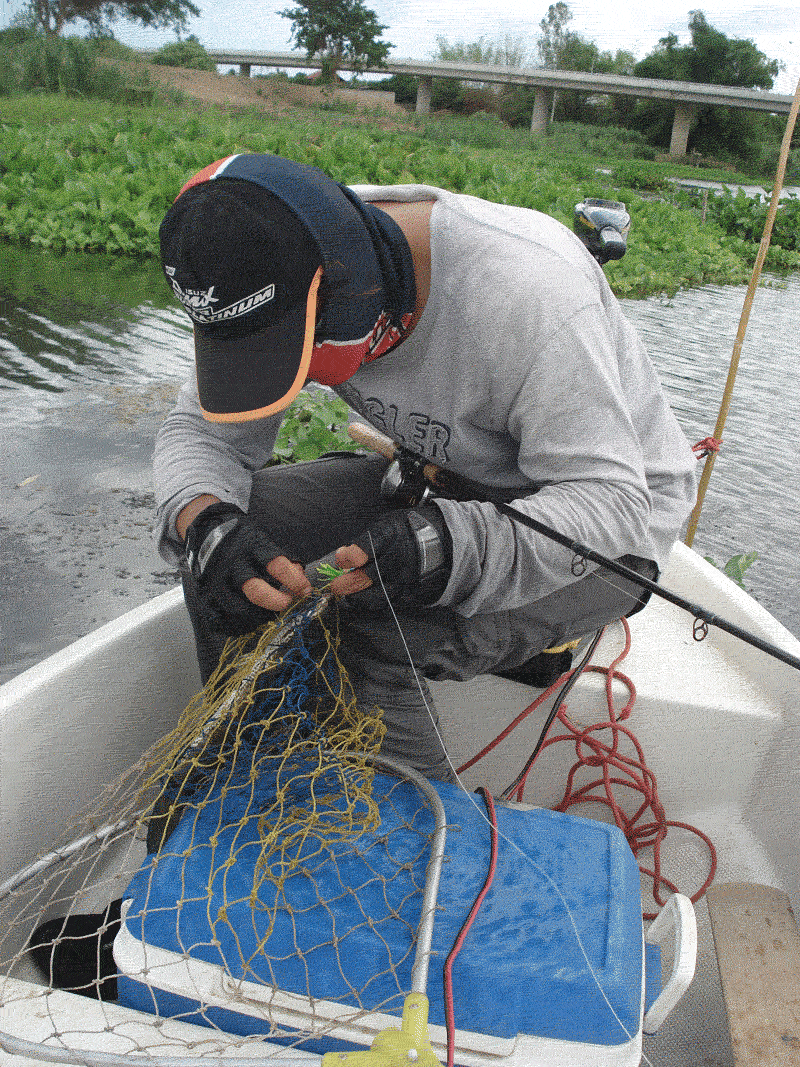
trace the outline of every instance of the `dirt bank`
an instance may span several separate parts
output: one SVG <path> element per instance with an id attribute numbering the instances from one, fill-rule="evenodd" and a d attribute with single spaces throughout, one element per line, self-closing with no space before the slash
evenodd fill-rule
<path id="1" fill-rule="evenodd" d="M 377 121 L 404 123 L 410 118 L 409 112 L 394 103 L 394 94 L 378 91 L 297 84 L 280 78 L 246 77 L 235 74 L 224 74 L 142 63 L 127 64 L 130 70 L 145 71 L 151 80 L 174 89 L 183 95 L 204 105 L 235 109 L 257 109 L 276 116 L 311 108 L 319 108 L 342 113 L 352 122 L 361 118 L 373 124 Z"/>

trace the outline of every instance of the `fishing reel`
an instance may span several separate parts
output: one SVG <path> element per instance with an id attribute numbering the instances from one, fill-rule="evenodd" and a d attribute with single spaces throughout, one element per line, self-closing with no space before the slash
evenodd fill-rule
<path id="1" fill-rule="evenodd" d="M 397 457 L 391 461 L 383 477 L 381 485 L 381 495 L 395 506 L 406 508 L 412 508 L 428 502 L 433 495 L 424 475 L 425 461 L 402 450 Z"/>
<path id="2" fill-rule="evenodd" d="M 631 219 L 624 203 L 605 199 L 588 198 L 575 206 L 573 220 L 573 229 L 595 259 L 601 266 L 610 260 L 620 260 L 627 250 L 627 237 L 630 227 Z"/>

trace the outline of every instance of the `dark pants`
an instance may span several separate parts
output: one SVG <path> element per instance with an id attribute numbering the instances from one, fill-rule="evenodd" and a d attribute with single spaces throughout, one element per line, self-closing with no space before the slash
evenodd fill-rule
<path id="1" fill-rule="evenodd" d="M 390 611 L 365 613 L 343 600 L 340 611 L 340 656 L 362 707 L 380 706 L 388 730 L 381 752 L 436 778 L 453 776 L 436 725 L 438 720 L 425 678 L 467 680 L 479 674 L 513 671 L 543 649 L 588 634 L 636 609 L 641 589 L 600 569 L 543 599 L 524 613 L 504 612 L 467 618 L 441 607 L 397 611 L 397 622 Z M 380 484 L 387 462 L 380 457 L 343 453 L 307 463 L 269 467 L 255 475 L 248 513 L 291 558 L 307 564 L 350 542 L 392 506 L 381 497 Z M 199 603 L 191 577 L 184 577 L 184 591 L 195 634 L 202 677 L 205 683 L 217 663 L 228 635 L 216 630 Z M 624 561 L 654 578 L 654 563 L 628 556 Z"/>

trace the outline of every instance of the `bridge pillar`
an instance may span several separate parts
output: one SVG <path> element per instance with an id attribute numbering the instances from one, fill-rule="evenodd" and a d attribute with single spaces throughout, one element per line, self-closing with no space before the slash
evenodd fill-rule
<path id="1" fill-rule="evenodd" d="M 552 109 L 554 94 L 554 90 L 542 87 L 537 87 L 535 94 L 533 110 L 530 129 L 532 133 L 537 133 L 546 131 L 550 120 Z"/>
<path id="2" fill-rule="evenodd" d="M 433 77 L 424 76 L 419 79 L 416 101 L 416 114 L 421 115 L 429 115 L 431 110 L 432 88 Z"/>
<path id="3" fill-rule="evenodd" d="M 677 104 L 674 116 L 669 153 L 673 158 L 687 155 L 688 141 L 688 136 L 695 119 L 697 108 L 695 104 L 682 102 Z"/>
<path id="4" fill-rule="evenodd" d="M 239 63 L 239 72 L 242 77 L 250 78 L 251 74 L 251 63 Z"/>

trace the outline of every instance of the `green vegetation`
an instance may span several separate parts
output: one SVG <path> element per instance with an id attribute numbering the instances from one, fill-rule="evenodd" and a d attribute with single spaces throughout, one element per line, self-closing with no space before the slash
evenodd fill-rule
<path id="1" fill-rule="evenodd" d="M 746 572 L 759 558 L 759 554 L 754 551 L 738 554 L 732 557 L 721 567 L 714 560 L 711 556 L 705 556 L 705 559 L 714 566 L 723 571 L 723 573 L 743 589 L 749 591 L 744 583 L 744 576 Z"/>
<path id="2" fill-rule="evenodd" d="M 541 21 L 534 57 L 527 41 L 508 39 L 501 43 L 487 43 L 484 39 L 468 44 L 437 38 L 439 59 L 512 67 L 537 66 L 553 69 L 729 85 L 770 90 L 780 69 L 780 63 L 762 54 L 750 40 L 730 38 L 710 25 L 701 10 L 689 11 L 690 44 L 680 46 L 676 35 L 670 32 L 639 64 L 632 53 L 619 50 L 613 55 L 568 28 L 573 16 L 568 4 L 558 0 Z M 689 135 L 689 150 L 695 154 L 774 173 L 784 122 L 775 116 L 732 108 L 700 106 Z M 669 149 L 675 105 L 668 101 L 648 100 L 561 88 L 553 98 L 553 113 L 556 123 L 571 122 L 639 131 L 652 157 Z M 512 126 L 528 127 L 534 102 L 535 88 L 522 85 L 504 85 L 498 93 L 488 86 L 464 85 L 449 79 L 433 79 L 432 107 L 468 114 L 482 109 L 497 115 Z M 418 80 L 398 75 L 384 84 L 396 92 L 398 101 L 412 106 Z M 800 151 L 795 154 L 794 167 L 800 171 Z M 800 128 L 795 145 L 800 149 Z"/>
<path id="3" fill-rule="evenodd" d="M 736 283 L 748 280 L 766 215 L 766 206 L 743 195 L 710 196 L 704 204 L 669 179 L 696 176 L 699 168 L 660 162 L 643 133 L 609 124 L 597 126 L 562 121 L 534 139 L 527 128 L 514 128 L 501 114 L 519 98 L 485 90 L 444 83 L 477 113 L 367 123 L 354 106 L 307 108 L 273 119 L 260 112 L 221 113 L 165 98 L 133 53 L 106 35 L 88 39 L 51 37 L 19 26 L 0 33 L 0 94 L 5 94 L 0 140 L 0 238 L 58 253 L 99 252 L 143 258 L 156 255 L 159 220 L 186 178 L 208 163 L 236 151 L 272 152 L 318 166 L 342 183 L 424 183 L 542 211 L 571 226 L 574 204 L 589 196 L 626 201 L 634 223 L 629 251 L 624 260 L 606 267 L 611 284 L 619 296 L 638 296 L 711 282 Z M 800 202 L 791 202 L 778 213 L 766 270 L 785 271 L 800 269 Z M 201 43 L 191 38 L 162 48 L 155 61 L 213 70 L 213 65 Z M 525 58 L 521 43 L 507 41 L 503 47 L 453 45 L 451 53 L 514 65 Z M 549 28 L 554 62 L 564 63 L 577 41 L 561 26 L 569 14 L 566 4 L 556 4 Z M 729 182 L 772 181 L 752 163 L 743 174 L 699 159 L 702 177 Z M 687 63 L 699 45 L 732 44 L 696 18 L 697 41 L 689 49 L 663 48 Z M 452 47 L 440 40 L 442 54 Z"/>
<path id="4" fill-rule="evenodd" d="M 568 5 L 560 0 L 549 6 L 547 16 L 541 20 L 537 45 L 540 64 L 546 68 L 584 72 L 631 75 L 635 62 L 634 54 L 620 49 L 615 54 L 600 50 L 596 44 L 566 27 L 573 17 Z M 562 90 L 557 93 L 554 103 L 554 116 L 557 121 L 597 122 L 621 124 L 631 103 L 620 96 L 605 97 L 575 90 Z M 529 98 L 526 102 L 532 106 L 534 93 L 528 88 L 522 92 Z"/>
<path id="5" fill-rule="evenodd" d="M 778 61 L 769 59 L 749 40 L 731 39 L 709 25 L 703 12 L 696 9 L 690 13 L 689 27 L 692 43 L 681 47 L 674 32 L 662 38 L 654 51 L 634 67 L 633 73 L 639 77 L 727 85 L 770 90 L 781 67 Z M 771 125 L 769 116 L 733 108 L 703 106 L 697 109 L 697 117 L 690 135 L 690 148 L 704 153 L 757 161 Z M 634 107 L 632 120 L 635 127 L 645 132 L 653 142 L 666 146 L 669 142 L 674 109 L 665 100 L 640 101 Z"/>
<path id="6" fill-rule="evenodd" d="M 768 203 L 749 197 L 741 189 L 735 194 L 726 190 L 723 194 L 709 199 L 707 210 L 724 232 L 748 242 L 758 241 L 763 232 L 769 207 Z M 800 199 L 786 198 L 776 216 L 772 237 L 775 247 L 791 252 L 800 251 Z"/>
<path id="7" fill-rule="evenodd" d="M 317 458 L 325 453 L 340 451 L 356 451 L 359 446 L 347 434 L 349 411 L 345 401 L 322 390 L 303 390 L 288 408 L 276 441 L 274 452 L 275 462 L 298 462 Z"/>
<path id="8" fill-rule="evenodd" d="M 194 34 L 186 38 L 163 46 L 152 57 L 152 63 L 162 65 L 209 71 L 216 71 L 216 64 Z"/>
<path id="9" fill-rule="evenodd" d="M 689 11 L 690 44 L 680 45 L 676 34 L 670 33 L 640 62 L 628 51 L 607 52 L 568 28 L 573 16 L 568 4 L 562 0 L 550 5 L 535 43 L 507 35 L 504 42 L 449 43 L 444 37 L 437 37 L 438 58 L 515 68 L 542 65 L 546 68 L 771 89 L 782 64 L 759 51 L 751 40 L 730 38 L 709 24 L 702 10 Z M 21 88 L 77 93 L 134 103 L 154 102 L 158 94 L 151 84 L 127 84 L 129 78 L 101 71 L 79 49 L 94 51 L 96 44 L 113 41 L 108 28 L 121 15 L 147 25 L 184 28 L 187 16 L 198 12 L 190 0 L 80 0 L 28 0 L 13 28 L 0 32 L 0 96 Z M 384 27 L 362 0 L 302 0 L 277 14 L 292 21 L 292 41 L 320 63 L 323 82 L 333 82 L 343 59 L 353 62 L 357 71 L 368 65 L 384 65 L 391 45 L 379 39 Z M 698 106 L 689 137 L 689 150 L 703 166 L 703 156 L 721 165 L 745 166 L 750 171 L 773 174 L 784 126 L 779 117 L 732 108 Z M 668 149 L 674 111 L 673 103 L 561 88 L 553 97 L 553 115 L 557 123 L 569 122 L 639 133 L 638 158 L 652 159 Z M 506 84 L 500 87 L 445 78 L 434 78 L 431 101 L 434 112 L 492 116 L 513 127 L 528 129 L 536 91 L 532 86 Z M 199 41 L 191 37 L 162 48 L 154 62 L 211 70 L 215 67 Z M 400 104 L 413 110 L 419 79 L 397 74 L 380 83 L 370 81 L 360 88 L 392 90 Z M 62 28 L 79 17 L 89 23 L 91 40 L 59 50 Z M 22 36 L 41 36 L 40 57 L 24 75 L 17 60 Z M 787 176 L 800 172 L 800 128 Z M 345 111 L 344 104 L 327 102 L 327 110 Z M 309 81 L 302 73 L 292 80 Z"/>
<path id="10" fill-rule="evenodd" d="M 8 97 L 18 93 L 56 93 L 79 99 L 100 99 L 128 105 L 150 105 L 158 103 L 179 103 L 179 94 L 161 89 L 152 80 L 145 66 L 136 63 L 136 53 L 108 36 L 89 38 L 45 36 L 24 28 L 16 27 L 0 33 L 0 97 Z M 123 61 L 126 66 L 120 67 L 117 61 Z M 35 113 L 35 102 L 31 106 Z"/>
<path id="11" fill-rule="evenodd" d="M 201 11 L 189 0 L 27 0 L 18 19 L 49 37 L 56 37 L 61 34 L 65 26 L 80 20 L 86 22 L 95 36 L 107 32 L 114 21 L 119 18 L 129 19 L 141 25 L 156 28 L 173 28 L 177 33 L 185 29 L 189 16 L 198 16 Z"/>
<path id="12" fill-rule="evenodd" d="M 634 219 L 627 257 L 607 269 L 612 286 L 620 296 L 639 296 L 707 283 L 740 283 L 749 279 L 760 234 L 756 218 L 744 226 L 730 223 L 723 198 L 713 198 L 704 222 L 699 202 L 676 190 L 669 178 L 697 176 L 697 169 L 635 158 L 642 143 L 628 132 L 557 124 L 549 137 L 534 139 L 486 117 L 408 124 L 387 130 L 308 110 L 301 117 L 272 119 L 260 112 L 234 114 L 152 106 L 132 108 L 42 93 L 6 97 L 0 135 L 3 169 L 0 179 L 0 237 L 58 252 L 89 251 L 148 257 L 156 255 L 159 220 L 186 178 L 210 162 L 238 150 L 271 152 L 317 166 L 344 183 L 428 183 L 494 200 L 538 209 L 571 226 L 574 204 L 589 196 L 625 200 Z M 778 225 L 766 269 L 788 271 L 800 268 L 796 225 Z M 706 169 L 701 176 L 729 181 L 752 181 L 754 176 Z M 735 213 L 745 206 L 736 200 Z"/>

